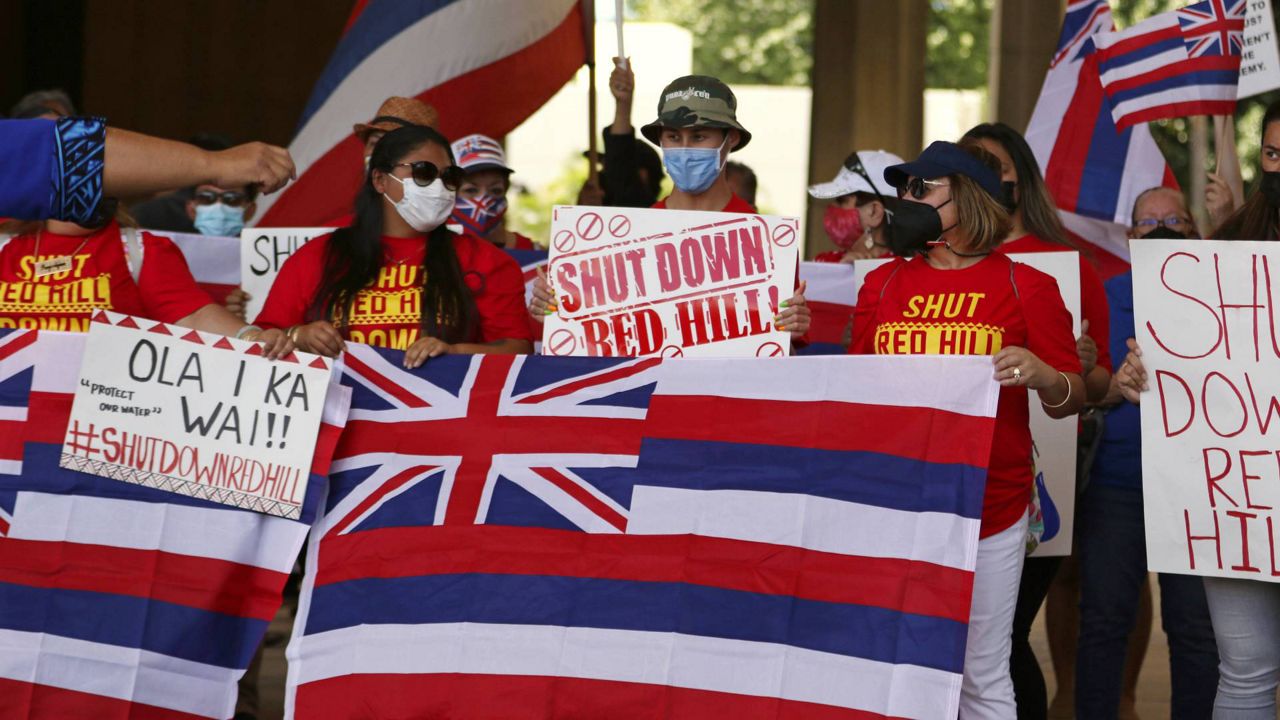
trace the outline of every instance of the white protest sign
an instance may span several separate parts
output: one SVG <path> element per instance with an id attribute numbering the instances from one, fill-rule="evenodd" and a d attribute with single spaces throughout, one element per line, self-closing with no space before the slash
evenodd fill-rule
<path id="1" fill-rule="evenodd" d="M 262 359 L 259 345 L 99 310 L 90 326 L 83 356 L 94 360 L 83 363 L 60 462 L 61 467 L 292 519 L 300 516 L 331 373 L 331 360 L 298 352 L 275 362 Z"/>
<path id="2" fill-rule="evenodd" d="M 1032 557 L 1063 556 L 1071 554 L 1076 489 L 1077 443 L 1077 417 L 1054 419 L 1046 414 L 1035 393 L 1029 393 L 1030 420 L 1035 456 L 1036 483 L 1039 493 L 1045 528 L 1041 543 L 1033 553 Z M 1073 318 L 1073 336 L 1079 337 L 1081 325 L 1079 255 L 1073 251 L 1009 254 L 1010 259 L 1031 266 L 1055 278 L 1065 306 Z M 868 273 L 889 260 L 858 260 L 854 264 L 854 284 L 860 290 Z"/>
<path id="3" fill-rule="evenodd" d="M 240 287 L 251 296 L 246 306 L 246 317 L 251 321 L 260 313 L 271 287 L 283 263 L 300 247 L 310 240 L 333 231 L 334 228 L 307 227 L 301 228 L 265 228 L 247 228 L 241 231 L 240 264 Z"/>
<path id="4" fill-rule="evenodd" d="M 1280 581 L 1280 559 L 1276 559 L 1277 510 L 1280 505 L 1280 342 L 1275 305 L 1280 289 L 1280 248 L 1274 242 L 1142 240 L 1131 242 L 1136 335 L 1149 379 L 1141 404 L 1143 485 L 1148 562 L 1151 571 Z"/>
<path id="5" fill-rule="evenodd" d="M 778 356 L 790 353 L 790 335 L 772 325 L 780 303 L 793 296 L 798 262 L 798 219 L 749 214 L 643 209 L 557 206 L 553 213 L 548 279 L 556 294 L 558 310 L 544 320 L 543 354 L 595 356 Z"/>
<path id="6" fill-rule="evenodd" d="M 1260 94 L 1280 87 L 1280 54 L 1278 50 L 1271 0 L 1248 0 L 1242 40 L 1242 47 L 1237 96 L 1240 99 Z"/>

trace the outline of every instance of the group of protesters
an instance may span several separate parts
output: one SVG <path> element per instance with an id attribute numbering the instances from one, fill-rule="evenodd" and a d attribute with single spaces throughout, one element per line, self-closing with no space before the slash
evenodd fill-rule
<path id="1" fill-rule="evenodd" d="M 825 205 L 823 228 L 833 247 L 816 259 L 833 262 L 891 258 L 866 276 L 852 316 L 850 354 L 986 354 L 1001 390 L 982 512 L 960 704 L 960 718 L 1046 718 L 1051 705 L 1029 633 L 1047 597 L 1059 696 L 1052 704 L 1085 719 L 1134 717 L 1134 684 L 1152 617 L 1145 547 L 1138 407 L 1148 381 L 1134 330 L 1132 275 L 1124 273 L 1104 281 L 1084 240 L 1064 227 L 1033 153 L 1019 132 L 999 122 L 975 126 L 958 139 L 933 141 L 911 162 L 876 148 L 851 152 L 834 178 L 808 190 Z M 558 310 L 553 289 L 539 278 L 527 305 L 522 271 L 505 251 L 535 245 L 505 223 L 513 171 L 499 141 L 481 134 L 447 139 L 438 129 L 439 111 L 413 98 L 391 98 L 352 130 L 365 149 L 362 181 L 337 229 L 306 244 L 285 262 L 257 318 L 243 318 L 244 293 L 217 304 L 198 286 L 181 253 L 162 231 L 234 236 L 254 217 L 257 193 L 284 184 L 293 167 L 279 147 L 235 146 L 215 136 L 195 137 L 190 150 L 105 128 L 98 119 L 77 117 L 67 98 L 41 95 L 20 116 L 98 138 L 106 165 L 99 192 L 147 191 L 155 197 L 129 208 L 95 200 L 80 215 L 10 221 L 0 253 L 0 326 L 86 330 L 90 311 L 99 307 L 262 343 L 272 359 L 296 349 L 335 357 L 352 341 L 404 350 L 404 365 L 413 369 L 443 354 L 520 354 L 534 351 L 530 322 Z M 618 112 L 605 133 L 600 180 L 583 187 L 579 203 L 754 214 L 754 174 L 729 158 L 753 139 L 738 119 L 734 91 L 715 77 L 679 77 L 662 90 L 655 119 L 635 130 L 631 123 L 633 70 L 620 60 L 609 81 Z M 1169 638 L 1173 718 L 1273 718 L 1280 671 L 1280 587 L 1260 582 L 1160 574 L 1162 624 Z M 1055 419 L 1079 415 L 1082 450 L 1075 553 L 1069 558 L 1028 558 L 1043 530 L 1031 441 L 1029 396 Z M 1216 239 L 1274 240 L 1280 233 L 1280 106 L 1271 107 L 1264 118 L 1258 189 L 1243 199 L 1215 187 L 1214 224 L 1203 233 Z M 1198 238 L 1201 234 L 1179 190 L 1156 186 L 1137 196 L 1129 238 Z M 1010 258 L 1010 253 L 1078 252 L 1082 333 L 1078 336 L 1054 278 Z M 811 322 L 802 282 L 772 321 L 801 347 Z M 155 154 L 177 159 L 164 178 L 146 178 Z M 674 187 L 660 198 L 664 176 Z"/>

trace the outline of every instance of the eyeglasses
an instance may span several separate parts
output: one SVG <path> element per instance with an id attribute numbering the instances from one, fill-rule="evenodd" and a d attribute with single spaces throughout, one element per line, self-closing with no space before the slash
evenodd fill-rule
<path id="1" fill-rule="evenodd" d="M 250 199 L 246 193 L 237 191 L 231 191 L 217 192 L 205 190 L 194 193 L 194 202 L 198 205 L 205 206 L 212 205 L 219 202 L 230 207 L 241 207 Z"/>
<path id="2" fill-rule="evenodd" d="M 899 188 L 899 197 L 904 197 L 908 193 L 915 199 L 919 200 L 923 198 L 935 187 L 944 187 L 949 185 L 949 183 L 924 179 L 919 177 L 913 177 L 901 188 Z"/>
<path id="3" fill-rule="evenodd" d="M 451 191 L 458 191 L 465 177 L 465 172 L 460 168 L 452 165 L 440 170 L 434 163 L 427 161 L 417 161 L 409 163 L 398 163 L 391 167 L 407 166 L 411 168 L 411 177 L 418 186 L 425 187 L 431 184 L 438 178 L 442 181 L 443 185 Z"/>
<path id="4" fill-rule="evenodd" d="M 1153 218 L 1146 218 L 1135 221 L 1134 228 L 1144 228 L 1153 229 L 1160 226 L 1172 229 L 1181 226 L 1189 225 L 1192 221 L 1184 216 L 1174 215 L 1170 215 L 1161 219 Z"/>

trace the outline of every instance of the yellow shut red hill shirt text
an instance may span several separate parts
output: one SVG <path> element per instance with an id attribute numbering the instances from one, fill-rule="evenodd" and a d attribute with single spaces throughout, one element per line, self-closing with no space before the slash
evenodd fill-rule
<path id="1" fill-rule="evenodd" d="M 342 319 L 341 330 L 350 341 L 405 351 L 418 339 L 421 331 L 423 285 L 422 266 L 427 240 L 423 238 L 400 238 L 384 236 L 381 240 L 385 258 L 378 277 L 355 296 L 348 317 Z M 491 342 L 507 339 L 532 339 L 524 303 L 524 283 L 521 269 L 507 253 L 488 242 L 468 235 L 453 235 L 451 239 L 466 281 L 476 305 L 479 323 L 472 337 L 464 342 Z M 265 328 L 285 328 L 310 321 L 308 314 L 322 279 L 326 251 L 331 234 L 308 242 L 284 263 L 255 323 Z"/>
<path id="2" fill-rule="evenodd" d="M 1056 282 L 1050 276 L 997 254 L 987 257 L 970 267 L 957 270 L 934 269 L 922 257 L 908 261 L 899 258 L 870 272 L 860 291 L 856 306 L 850 354 L 918 354 L 993 355 L 1005 347 L 1025 347 L 1055 370 L 1078 374 L 1081 370 L 1073 337 L 1071 317 L 1063 303 Z M 1033 469 L 1027 388 L 1006 386 L 1000 392 L 982 516 L 981 537 L 987 537 L 1008 528 L 1026 512 L 1033 479 Z"/>
<path id="3" fill-rule="evenodd" d="M 40 329 L 79 332 L 87 331 L 92 310 L 100 308 L 170 323 L 178 321 L 212 302 L 208 295 L 196 284 L 180 251 L 170 239 L 140 232 L 143 260 L 137 283 L 130 272 L 119 226 L 113 222 L 87 236 L 67 236 L 45 231 L 39 234 L 39 257 L 35 256 L 37 234 L 18 235 L 8 240 L 0 250 L 0 328 Z M 35 262 L 71 255 L 72 263 L 70 270 L 36 278 Z"/>

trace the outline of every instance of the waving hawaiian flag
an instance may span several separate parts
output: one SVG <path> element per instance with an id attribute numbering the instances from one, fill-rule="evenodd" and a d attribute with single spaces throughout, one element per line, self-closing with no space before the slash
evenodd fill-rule
<path id="1" fill-rule="evenodd" d="M 1114 28 L 1108 0 L 1078 0 L 1068 5 L 1058 44 L 1025 135 L 1043 171 L 1046 183 L 1068 228 L 1091 244 L 1091 252 L 1105 277 L 1126 270 L 1129 256 L 1126 233 L 1134 201 L 1143 190 L 1160 185 L 1177 187 L 1175 178 L 1145 124 L 1118 130 L 1099 76 L 1095 37 Z"/>
<path id="2" fill-rule="evenodd" d="M 63 469 L 58 466 L 84 346 L 84 335 L 12 330 L 0 336 L 0 470 L 0 718 L 228 718 L 234 711 L 238 683 L 281 602 L 281 592 L 308 530 L 309 524 L 224 506 L 143 486 Z M 329 395 L 311 479 L 316 501 L 346 412 L 350 394 L 337 387 Z M 314 501 L 304 512 L 316 513 Z"/>
<path id="3" fill-rule="evenodd" d="M 349 345 L 344 381 L 353 387 L 353 410 L 336 457 L 326 510 L 312 531 L 302 603 L 289 650 L 288 710 L 293 717 L 587 717 L 954 718 L 957 711 L 983 488 L 997 396 L 987 360 L 955 357 L 813 357 L 783 361 L 447 356 L 408 372 L 392 353 Z"/>
<path id="4" fill-rule="evenodd" d="M 274 226 L 323 226 L 336 217 L 350 213 L 363 162 L 363 148 L 353 134 L 353 124 L 368 121 L 382 102 L 392 96 L 416 97 L 440 110 L 440 130 L 450 139 L 474 132 L 500 138 L 518 126 L 569 80 L 586 59 L 582 0 L 521 0 L 512 3 L 489 0 L 358 0 L 345 32 L 314 89 L 289 147 L 300 177 L 281 192 L 261 198 L 258 224 Z"/>
<path id="5" fill-rule="evenodd" d="M 1099 33 L 1095 38 L 1100 76 L 1117 127 L 1121 129 L 1152 120 L 1191 115 L 1229 115 L 1235 110 L 1245 15 L 1247 0 L 1205 0 L 1174 11 L 1159 14 L 1123 31 Z"/>

